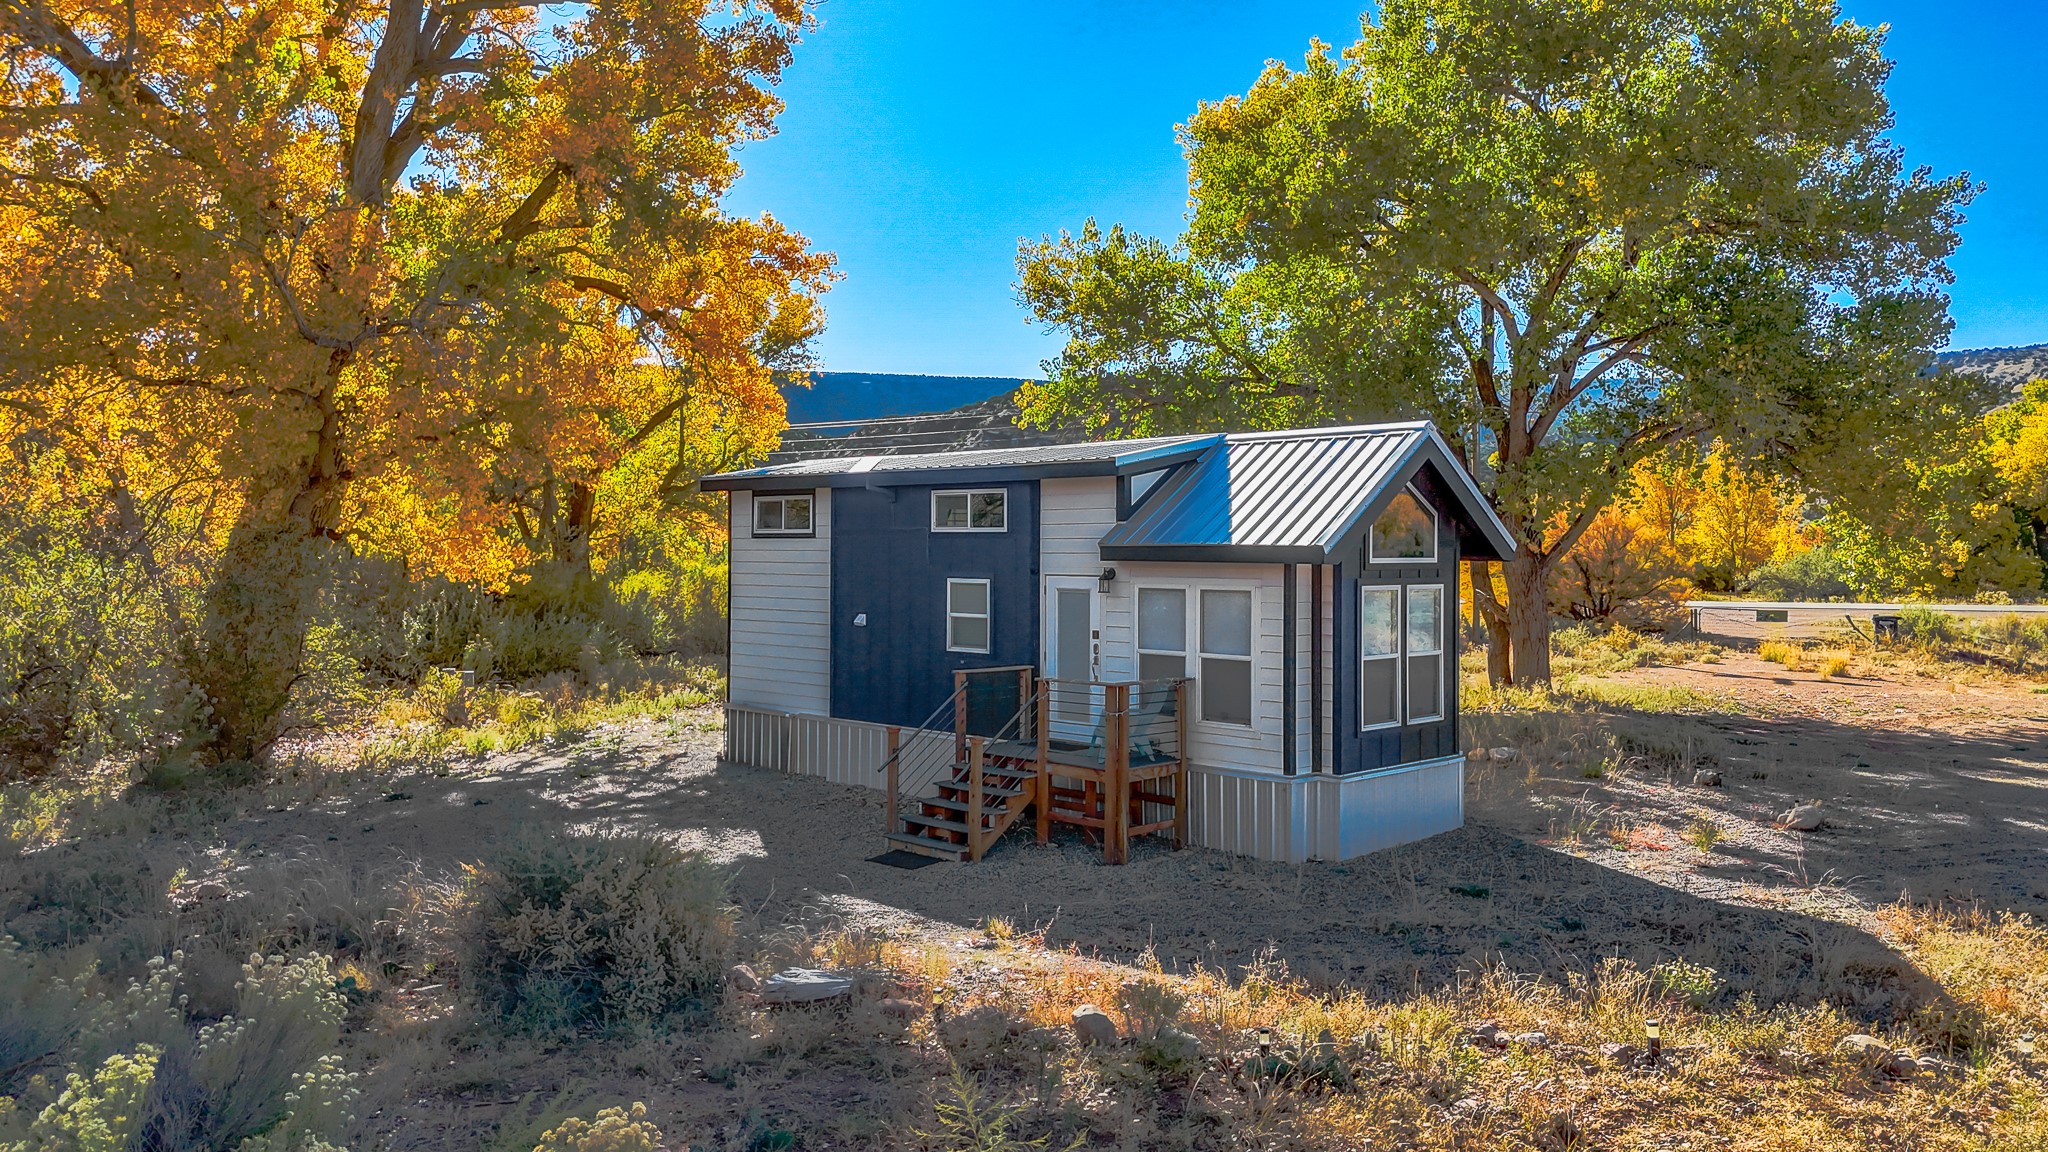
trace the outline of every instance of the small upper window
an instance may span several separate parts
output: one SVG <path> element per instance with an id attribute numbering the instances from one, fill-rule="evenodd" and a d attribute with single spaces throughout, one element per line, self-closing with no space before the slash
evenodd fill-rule
<path id="1" fill-rule="evenodd" d="M 813 497 L 809 495 L 766 495 L 754 497 L 754 535 L 812 535 L 814 531 L 813 522 Z"/>
<path id="2" fill-rule="evenodd" d="M 1375 562 L 1410 560 L 1434 561 L 1437 557 L 1436 520 L 1427 505 L 1409 489 L 1398 493 L 1371 529 L 1369 559 Z"/>
<path id="3" fill-rule="evenodd" d="M 1006 489 L 963 491 L 937 491 L 932 496 L 932 530 L 937 531 L 1006 531 Z"/>

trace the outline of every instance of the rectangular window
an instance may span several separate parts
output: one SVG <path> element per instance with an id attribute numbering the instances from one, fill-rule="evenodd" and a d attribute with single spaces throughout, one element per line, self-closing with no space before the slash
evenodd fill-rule
<path id="1" fill-rule="evenodd" d="M 1187 675 L 1187 592 L 1182 588 L 1140 588 L 1137 592 L 1137 630 L 1138 672 L 1140 680 L 1181 679 Z"/>
<path id="2" fill-rule="evenodd" d="M 1361 694 L 1361 726 L 1366 730 L 1400 724 L 1400 588 L 1391 586 L 1361 588 L 1360 612 Z"/>
<path id="3" fill-rule="evenodd" d="M 932 531 L 981 531 L 998 532 L 1006 530 L 1006 489 L 987 490 L 937 491 L 932 496 Z"/>
<path id="4" fill-rule="evenodd" d="M 1407 718 L 1410 723 L 1440 720 L 1444 717 L 1443 618 L 1443 587 L 1435 585 L 1411 585 L 1406 589 Z"/>
<path id="5" fill-rule="evenodd" d="M 947 579 L 947 647 L 949 651 L 985 654 L 991 650 L 990 581 L 985 579 Z"/>
<path id="6" fill-rule="evenodd" d="M 759 536 L 790 535 L 808 536 L 813 534 L 813 497 L 809 495 L 764 495 L 754 497 L 753 534 Z"/>
<path id="7" fill-rule="evenodd" d="M 1249 727 L 1253 720 L 1253 604 L 1251 591 L 1204 589 L 1199 593 L 1200 713 L 1202 720 Z"/>

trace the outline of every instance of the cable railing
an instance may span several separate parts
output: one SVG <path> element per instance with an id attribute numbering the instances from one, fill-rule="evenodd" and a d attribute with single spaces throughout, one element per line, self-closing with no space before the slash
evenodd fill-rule
<path id="1" fill-rule="evenodd" d="M 910 729 L 888 728 L 888 754 L 877 770 L 886 775 L 887 831 L 894 834 L 902 827 L 900 816 L 942 781 L 950 781 L 964 770 L 968 780 L 961 786 L 973 792 L 969 826 L 977 829 L 981 804 L 982 766 L 991 745 L 1014 746 L 1036 743 L 1037 704 L 1034 669 L 1027 665 L 955 671 L 955 689 L 922 723 Z"/>

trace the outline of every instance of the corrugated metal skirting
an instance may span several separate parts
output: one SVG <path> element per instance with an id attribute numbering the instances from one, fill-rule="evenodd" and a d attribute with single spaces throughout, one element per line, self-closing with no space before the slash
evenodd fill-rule
<path id="1" fill-rule="evenodd" d="M 1192 770 L 1190 843 L 1255 858 L 1290 863 L 1345 860 L 1459 828 L 1463 822 L 1464 760 L 1458 755 L 1352 776 L 1302 775 L 1291 777 L 1200 768 Z"/>
<path id="2" fill-rule="evenodd" d="M 1463 824 L 1464 760 L 1455 756 L 1355 776 L 1299 775 L 1291 777 L 1196 767 L 1191 771 L 1189 843 L 1252 858 L 1291 863 L 1345 860 L 1455 829 Z M 727 705 L 725 759 L 733 764 L 813 776 L 838 784 L 880 789 L 885 778 L 878 770 L 888 752 L 884 726 L 817 716 L 766 711 Z M 1163 818 L 1148 807 L 1143 819 Z"/>
<path id="3" fill-rule="evenodd" d="M 884 726 L 811 715 L 763 711 L 728 704 L 725 710 L 725 759 L 734 764 L 818 777 L 833 783 L 881 789 L 886 778 L 878 771 L 887 755 L 887 738 Z"/>

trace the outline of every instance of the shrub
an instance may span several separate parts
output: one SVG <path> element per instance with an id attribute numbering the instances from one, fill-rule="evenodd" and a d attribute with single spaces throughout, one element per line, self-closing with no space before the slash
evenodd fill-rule
<path id="1" fill-rule="evenodd" d="M 473 903 L 463 951 L 471 989 L 507 1026 L 517 1031 L 548 1033 L 650 1021 L 693 1004 L 712 989 L 730 953 L 734 930 L 725 874 L 702 856 L 650 836 L 603 835 L 518 839 L 469 872 Z"/>
<path id="2" fill-rule="evenodd" d="M 1725 835 L 1717 824 L 1704 818 L 1700 818 L 1693 821 L 1682 834 L 1685 841 L 1702 852 L 1711 852 Z"/>
<path id="3" fill-rule="evenodd" d="M 2015 612 L 1993 618 L 1981 624 L 1978 631 L 1980 642 L 1994 655 L 2013 668 L 2022 672 L 2048 668 L 2048 617 L 2023 617 Z"/>
<path id="4" fill-rule="evenodd" d="M 636 1102 L 628 1109 L 614 1107 L 601 1110 L 593 1122 L 572 1117 L 543 1135 L 532 1152 L 660 1152 L 662 1133 L 656 1125 L 646 1119 L 645 1104 Z"/>
<path id="5" fill-rule="evenodd" d="M 1714 968 L 1681 958 L 1656 965 L 1650 972 L 1650 985 L 1659 996 L 1682 1003 L 1695 1010 L 1700 1010 L 1720 994 L 1725 985 Z"/>
<path id="6" fill-rule="evenodd" d="M 244 967 L 233 1014 L 195 1029 L 186 1021 L 182 998 L 175 996 L 182 956 L 151 961 L 146 979 L 133 982 L 119 995 L 78 1004 L 78 985 L 44 979 L 33 984 L 29 995 L 45 998 L 44 1014 L 67 1013 L 64 1090 L 37 1112 L 27 1147 L 81 1150 L 145 1146 L 155 1152 L 315 1152 L 349 1123 L 356 1082 L 335 1053 L 344 1006 L 326 958 L 253 957 Z"/>
<path id="7" fill-rule="evenodd" d="M 1851 599 L 1855 594 L 1849 567 L 1835 551 L 1823 545 L 1759 567 L 1746 580 L 1744 590 L 1748 595 L 1761 599 L 1779 601 L 1822 601 Z"/>
<path id="8" fill-rule="evenodd" d="M 1803 652 L 1798 646 L 1778 641 L 1767 641 L 1759 646 L 1758 655 L 1764 661 L 1779 664 L 1788 670 L 1797 670 Z"/>
<path id="9" fill-rule="evenodd" d="M 27 1081 L 70 1049 L 85 1020 L 86 996 L 81 982 L 61 977 L 53 960 L 24 953 L 11 937 L 0 937 L 0 1097 L 18 1096 Z"/>
<path id="10" fill-rule="evenodd" d="M 1967 641 L 1970 636 L 1969 626 L 1961 618 L 1935 609 L 1919 606 L 1906 606 L 1899 614 L 1899 633 L 1901 640 L 1912 646 L 1936 655 L 1944 654 Z"/>
<path id="11" fill-rule="evenodd" d="M 1836 677 L 1847 673 L 1851 665 L 1851 659 L 1845 655 L 1835 654 L 1825 658 L 1817 669 L 1818 675 L 1824 679 Z"/>

